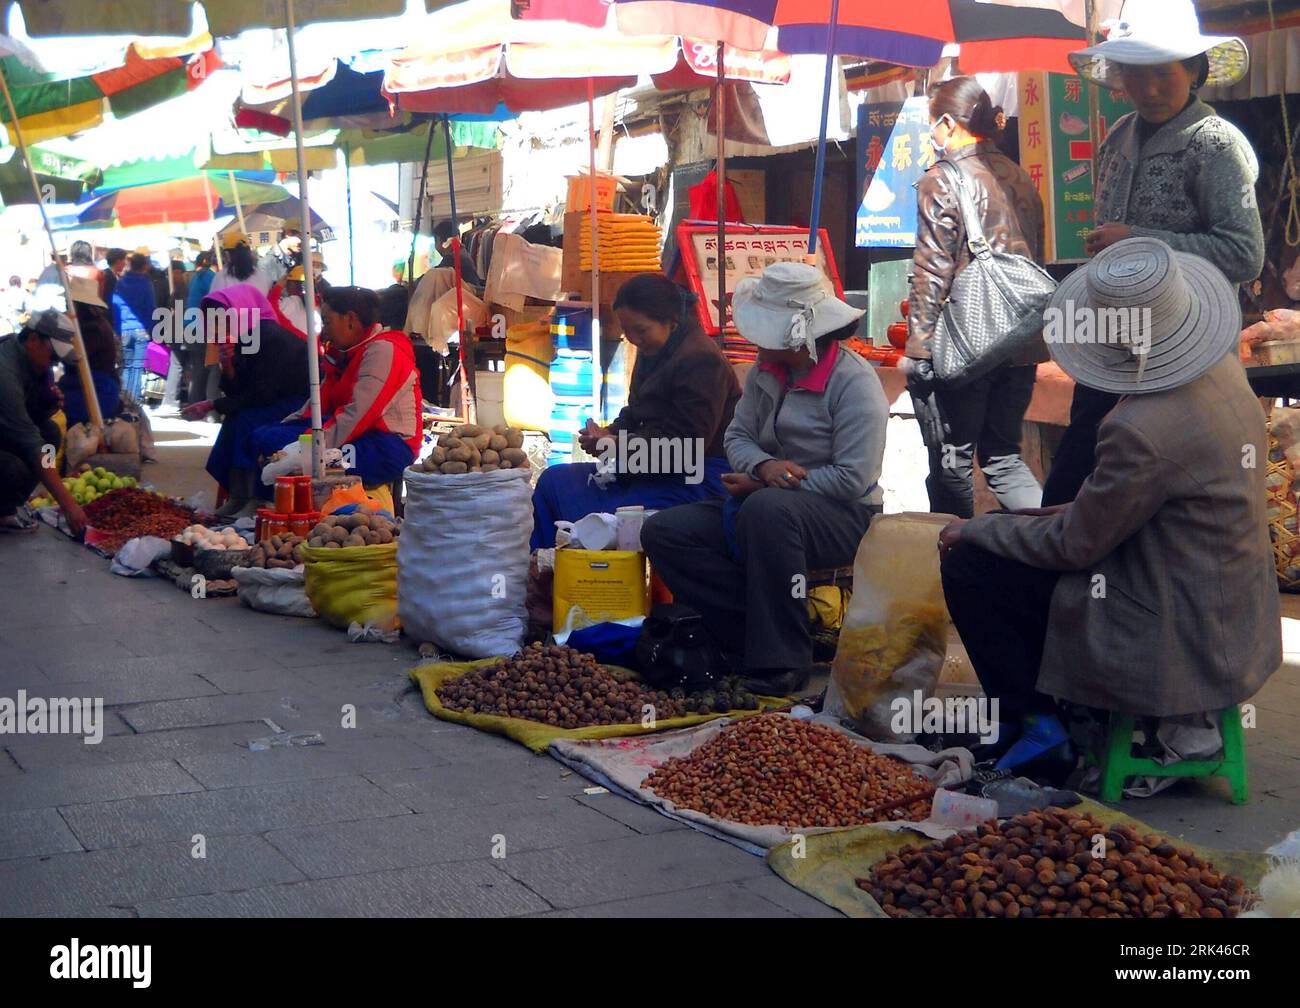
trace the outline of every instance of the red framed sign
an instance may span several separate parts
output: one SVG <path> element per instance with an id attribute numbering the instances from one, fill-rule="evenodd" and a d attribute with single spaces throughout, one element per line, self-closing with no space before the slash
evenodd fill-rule
<path id="1" fill-rule="evenodd" d="M 804 262 L 807 253 L 808 229 L 790 226 L 768 225 L 747 225 L 728 223 L 725 236 L 726 334 L 734 334 L 736 330 L 731 318 L 730 302 L 735 286 L 745 277 L 758 277 L 768 265 L 778 262 Z M 690 289 L 697 295 L 697 306 L 701 323 L 708 334 L 718 335 L 725 331 L 719 321 L 718 288 L 717 225 L 684 223 L 677 228 L 678 244 Z M 843 288 L 829 243 L 827 230 L 819 229 L 816 263 L 831 282 L 837 295 L 843 297 Z"/>

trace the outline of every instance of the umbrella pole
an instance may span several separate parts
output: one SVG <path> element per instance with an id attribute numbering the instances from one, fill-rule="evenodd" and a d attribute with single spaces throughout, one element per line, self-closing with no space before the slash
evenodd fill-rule
<path id="1" fill-rule="evenodd" d="M 1088 88 L 1089 94 L 1089 135 L 1092 155 L 1090 176 L 1093 184 L 1095 206 L 1098 175 L 1098 158 L 1101 141 L 1100 128 L 1099 88 L 1095 85 Z M 1100 31 L 1096 0 L 1085 0 L 1087 38 L 1089 47 L 1097 45 L 1100 41 Z M 1093 224 L 1097 224 L 1094 217 Z"/>
<path id="2" fill-rule="evenodd" d="M 236 181 L 233 170 L 228 170 L 227 173 L 236 207 L 237 215 L 241 232 L 247 234 L 246 227 L 245 218 L 242 207 L 242 203 L 239 195 Z"/>
<path id="3" fill-rule="evenodd" d="M 726 231 L 725 192 L 726 180 L 725 129 L 725 94 L 724 43 L 719 42 L 717 46 L 717 80 L 715 101 L 717 140 L 717 162 L 715 171 L 717 211 L 718 263 L 718 313 L 720 334 L 727 328 L 727 317 L 725 237 Z"/>
<path id="4" fill-rule="evenodd" d="M 322 479 L 324 467 L 322 422 L 320 394 L 319 339 L 317 334 L 314 272 L 310 260 L 310 244 L 307 245 L 304 271 L 306 324 L 308 344 L 308 361 L 312 439 L 312 473 L 315 478 Z M 308 191 L 308 176 L 303 138 L 302 101 L 297 74 L 294 36 L 295 32 L 293 0 L 285 0 L 287 43 L 292 91 L 292 105 L 296 147 L 300 203 L 304 224 L 310 234 L 311 215 Z"/>
<path id="5" fill-rule="evenodd" d="M 425 198 L 427 177 L 435 126 L 430 120 L 429 130 L 423 162 L 420 186 L 413 225 L 412 241 L 408 259 L 407 281 L 414 291 L 414 263 L 417 243 Z"/>
<path id="6" fill-rule="evenodd" d="M 352 192 L 350 166 L 350 146 L 345 144 L 343 149 L 345 176 L 345 186 L 347 214 L 349 261 L 349 283 L 355 286 L 355 271 L 352 202 Z"/>
<path id="7" fill-rule="evenodd" d="M 467 344 L 470 338 L 466 331 L 463 296 L 458 213 L 456 203 L 452 135 L 449 116 L 444 113 L 443 120 L 446 137 L 446 155 L 451 219 L 458 232 L 452 239 L 452 249 L 457 307 L 458 345 L 459 367 L 463 409 L 467 423 L 476 424 L 477 409 L 469 368 L 473 362 L 467 359 Z M 431 120 L 430 127 L 430 141 L 436 126 Z"/>
<path id="8" fill-rule="evenodd" d="M 65 294 L 67 313 L 72 321 L 74 345 L 78 360 L 78 370 L 87 407 L 97 440 L 103 434 L 104 422 L 71 292 L 66 268 L 59 256 L 42 193 L 33 168 L 6 76 L 0 67 L 0 88 L 2 88 L 16 144 L 28 174 L 54 259 Z"/>
<path id="9" fill-rule="evenodd" d="M 826 141 L 835 55 L 835 48 L 840 0 L 832 0 L 828 28 L 826 63 L 818 144 L 816 156 L 809 230 L 808 261 L 815 263 L 816 245 L 820 215 L 826 152 Z"/>
<path id="10" fill-rule="evenodd" d="M 597 206 L 597 138 L 595 120 L 594 79 L 588 77 L 589 135 L 589 216 L 591 225 L 592 257 L 592 318 L 591 323 L 593 408 L 598 425 L 604 422 L 602 348 L 601 344 L 600 307 L 599 229 Z"/>

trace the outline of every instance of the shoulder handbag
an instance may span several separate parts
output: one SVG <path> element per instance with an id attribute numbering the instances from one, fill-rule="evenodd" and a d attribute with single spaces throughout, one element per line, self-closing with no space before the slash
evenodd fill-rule
<path id="1" fill-rule="evenodd" d="M 680 604 L 658 604 L 644 621 L 636 647 L 637 665 L 644 681 L 654 689 L 680 688 L 692 692 L 708 688 L 727 672 L 722 655 L 705 626 L 703 618 L 697 611 Z"/>
<path id="2" fill-rule="evenodd" d="M 969 184 L 964 172 L 953 162 L 939 161 L 937 166 L 947 174 L 958 201 L 966 242 L 973 258 L 956 274 L 940 313 L 931 344 L 932 365 L 936 381 L 947 387 L 956 387 L 976 379 L 1033 346 L 1043 329 L 1043 313 L 1057 284 L 1043 268 L 1026 256 L 992 249 L 984 235 L 981 221 L 970 195 Z"/>

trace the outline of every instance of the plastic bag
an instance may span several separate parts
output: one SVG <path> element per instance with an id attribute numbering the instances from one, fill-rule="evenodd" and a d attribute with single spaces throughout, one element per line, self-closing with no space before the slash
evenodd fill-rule
<path id="1" fill-rule="evenodd" d="M 66 468 L 72 472 L 83 462 L 99 451 L 100 432 L 89 423 L 85 422 L 73 425 L 67 429 L 64 446 Z"/>
<path id="2" fill-rule="evenodd" d="M 104 437 L 109 452 L 134 456 L 140 456 L 140 435 L 138 425 L 122 420 L 115 420 L 107 422 Z"/>
<path id="3" fill-rule="evenodd" d="M 398 580 L 397 543 L 339 548 L 301 547 L 305 563 L 305 590 L 312 607 L 333 626 L 346 631 L 355 622 L 364 629 L 374 628 L 382 635 L 395 631 L 400 625 L 398 618 Z"/>
<path id="4" fill-rule="evenodd" d="M 171 554 L 171 542 L 159 537 L 145 536 L 128 540 L 120 549 L 114 557 L 111 564 L 111 573 L 131 577 L 152 576 L 151 565 L 157 560 Z"/>
<path id="5" fill-rule="evenodd" d="M 367 492 L 359 482 L 334 489 L 319 510 L 323 516 L 335 513 L 350 513 L 348 509 L 359 508 L 371 513 L 384 512 L 391 518 L 394 506 L 390 489 L 386 484 Z"/>
<path id="6" fill-rule="evenodd" d="M 637 551 L 565 549 L 556 550 L 553 589 L 553 629 L 557 631 L 590 625 L 598 622 L 619 621 L 649 614 L 649 604 L 644 553 Z"/>
<path id="7" fill-rule="evenodd" d="M 241 603 L 255 610 L 281 615 L 312 618 L 317 615 L 306 593 L 304 568 L 300 567 L 293 569 L 267 569 L 252 567 L 234 567 L 230 573 L 238 585 L 238 595 Z"/>
<path id="8" fill-rule="evenodd" d="M 933 693 L 945 659 L 948 621 L 940 577 L 937 543 L 940 531 L 952 518 L 941 514 L 901 514 L 876 517 L 855 556 L 852 598 L 840 633 L 824 710 L 849 720 L 867 736 L 880 741 L 912 742 L 916 733 L 896 730 L 894 700 L 901 697 L 908 701 L 903 711 L 910 712 L 918 689 L 924 699 Z M 907 730 L 919 723 L 921 712 L 917 711 L 902 723 Z"/>
<path id="9" fill-rule="evenodd" d="M 296 441 L 284 446 L 281 458 L 264 466 L 261 473 L 261 483 L 274 486 L 275 479 L 280 476 L 297 475 L 301 474 L 303 452 L 300 444 Z"/>
<path id="10" fill-rule="evenodd" d="M 523 468 L 454 475 L 428 474 L 409 469 L 405 472 L 406 498 L 405 518 L 400 539 L 399 604 L 402 623 L 407 635 L 420 642 L 432 642 L 452 653 L 476 658 L 513 654 L 520 646 L 526 627 L 526 603 L 532 512 L 529 472 Z"/>

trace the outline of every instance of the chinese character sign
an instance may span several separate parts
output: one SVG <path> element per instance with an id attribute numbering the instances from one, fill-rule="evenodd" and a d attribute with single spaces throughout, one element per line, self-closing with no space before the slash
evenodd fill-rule
<path id="1" fill-rule="evenodd" d="M 1078 78 L 1062 74 L 1020 74 L 1020 162 L 1037 187 L 1046 209 L 1046 257 L 1049 262 L 1075 262 L 1085 260 L 1084 244 L 1087 233 L 1096 226 L 1093 215 L 1092 141 L 1089 128 L 1089 92 Z M 1133 108 L 1124 96 L 1102 89 L 1098 92 L 1101 138 L 1105 138 L 1108 127 Z"/>
<path id="2" fill-rule="evenodd" d="M 865 105 L 859 110 L 859 190 L 862 194 L 856 220 L 856 245 L 860 247 L 910 247 L 916 242 L 916 197 L 914 186 L 926 169 L 934 163 L 935 155 L 929 141 L 928 99 L 918 96 L 901 103 Z"/>

